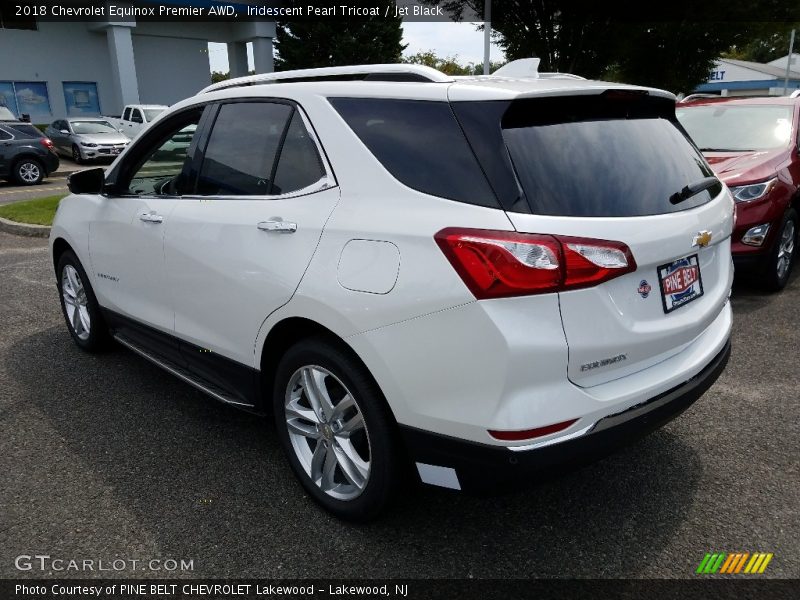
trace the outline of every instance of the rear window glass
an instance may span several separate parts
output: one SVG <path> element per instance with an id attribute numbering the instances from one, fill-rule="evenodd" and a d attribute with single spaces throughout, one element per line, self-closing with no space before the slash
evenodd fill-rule
<path id="1" fill-rule="evenodd" d="M 42 133 L 35 127 L 31 125 L 20 124 L 18 125 L 7 125 L 8 129 L 18 138 L 39 138 L 44 137 Z"/>
<path id="2" fill-rule="evenodd" d="M 494 208 L 499 206 L 448 104 L 443 102 L 387 99 L 330 98 L 330 102 L 370 151 L 396 179 L 409 187 L 430 195 Z"/>
<path id="3" fill-rule="evenodd" d="M 713 175 L 705 161 L 671 117 L 670 110 L 662 100 L 645 98 L 618 99 L 585 97 L 515 101 L 502 120 L 503 135 L 521 184 L 534 213 L 553 216 L 617 217 L 662 214 L 690 209 L 708 202 L 721 191 L 721 183 L 678 204 L 670 203 L 669 198 L 686 186 Z"/>

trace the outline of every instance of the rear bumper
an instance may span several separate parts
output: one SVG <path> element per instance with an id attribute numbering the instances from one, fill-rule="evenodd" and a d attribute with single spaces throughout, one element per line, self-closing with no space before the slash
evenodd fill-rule
<path id="1" fill-rule="evenodd" d="M 43 157 L 43 162 L 45 170 L 48 176 L 52 173 L 58 170 L 60 164 L 60 160 L 55 152 L 47 152 Z"/>
<path id="2" fill-rule="evenodd" d="M 619 413 L 606 416 L 592 425 L 583 435 L 536 449 L 522 451 L 472 442 L 401 426 L 402 435 L 411 458 L 416 463 L 423 482 L 474 492 L 489 491 L 518 483 L 528 482 L 531 474 L 583 462 L 588 458 L 595 459 L 660 427 L 676 417 L 698 399 L 718 378 L 727 364 L 732 348 L 728 341 L 723 348 L 702 371 L 684 383 Z"/>

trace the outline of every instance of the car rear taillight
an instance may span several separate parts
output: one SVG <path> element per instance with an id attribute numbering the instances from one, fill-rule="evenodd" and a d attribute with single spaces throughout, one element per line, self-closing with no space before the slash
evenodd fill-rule
<path id="1" fill-rule="evenodd" d="M 436 234 L 434 239 L 464 282 L 477 299 L 485 299 L 557 292 L 594 286 L 637 269 L 629 247 L 620 242 L 560 236 L 471 229 L 447 228 Z"/>
<path id="2" fill-rule="evenodd" d="M 40 140 L 41 144 L 47 148 L 47 149 L 52 150 L 54 149 L 54 145 L 52 141 L 48 138 L 40 138 Z"/>

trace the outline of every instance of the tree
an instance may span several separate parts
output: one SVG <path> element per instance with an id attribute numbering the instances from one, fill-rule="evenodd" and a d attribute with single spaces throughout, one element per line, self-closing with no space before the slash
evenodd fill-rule
<path id="1" fill-rule="evenodd" d="M 798 8 L 797 0 L 749 0 L 746 4 L 725 0 L 673 0 L 667 5 L 654 6 L 637 0 L 622 0 L 612 3 L 583 0 L 541 0 L 521 2 L 517 0 L 493 0 L 491 21 L 494 39 L 504 50 L 509 60 L 536 56 L 541 59 L 541 70 L 574 73 L 590 78 L 609 78 L 625 82 L 657 86 L 676 92 L 690 90 L 706 79 L 715 59 L 732 46 L 741 47 L 758 38 L 764 31 L 775 32 L 796 19 Z M 485 0 L 422 0 L 427 3 L 441 5 L 456 18 L 482 18 Z M 754 21 L 761 21 L 758 27 L 752 26 Z"/>
<path id="2" fill-rule="evenodd" d="M 230 79 L 230 72 L 212 71 L 211 74 L 211 84 L 218 83 Z"/>
<path id="3" fill-rule="evenodd" d="M 483 63 L 469 63 L 464 64 L 459 63 L 457 56 L 440 57 L 432 50 L 428 50 L 419 52 L 413 55 L 403 57 L 401 62 L 409 64 L 417 64 L 431 67 L 449 75 L 479 75 L 483 73 Z M 503 66 L 504 62 L 490 62 L 490 73 Z"/>
<path id="4" fill-rule="evenodd" d="M 386 18 L 382 16 L 361 17 L 344 20 L 325 19 L 289 20 L 277 21 L 276 47 L 278 54 L 275 63 L 276 70 L 286 70 L 359 64 L 393 63 L 400 62 L 402 53 L 406 46 L 401 44 L 402 36 L 401 18 Z"/>
<path id="5" fill-rule="evenodd" d="M 795 52 L 800 44 L 800 23 L 792 22 L 778 24 L 776 30 L 772 27 L 765 28 L 763 24 L 759 24 L 761 31 L 759 37 L 741 46 L 733 46 L 723 54 L 723 57 L 765 63 L 787 55 L 791 30 L 796 28 Z"/>

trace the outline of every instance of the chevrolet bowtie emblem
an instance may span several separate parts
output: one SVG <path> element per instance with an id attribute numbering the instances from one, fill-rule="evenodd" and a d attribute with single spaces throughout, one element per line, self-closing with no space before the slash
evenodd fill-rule
<path id="1" fill-rule="evenodd" d="M 700 247 L 700 248 L 708 246 L 711 241 L 713 234 L 709 231 L 701 231 L 694 237 L 692 245 Z"/>

